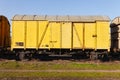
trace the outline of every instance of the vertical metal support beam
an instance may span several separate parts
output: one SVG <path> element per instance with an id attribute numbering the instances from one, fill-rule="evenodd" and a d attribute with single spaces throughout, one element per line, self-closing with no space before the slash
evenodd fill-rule
<path id="1" fill-rule="evenodd" d="M 12 21 L 12 25 L 11 30 L 12 30 L 11 37 L 11 43 L 10 41 L 11 45 L 10 43 L 11 49 L 12 52 L 13 50 L 13 41 L 14 37 L 13 33 L 14 33 L 13 29 L 14 25 L 13 27 L 14 23 L 14 21 Z M 9 40 L 10 40 L 10 39 L 9 38 Z"/>
<path id="2" fill-rule="evenodd" d="M 83 52 L 85 49 L 85 23 L 83 23 Z"/>
<path id="3" fill-rule="evenodd" d="M 97 22 L 95 22 L 95 36 L 96 34 L 95 41 L 95 52 L 97 49 Z"/>
<path id="4" fill-rule="evenodd" d="M 74 23 L 72 21 L 71 26 L 71 51 L 73 48 L 73 31 Z"/>
<path id="5" fill-rule="evenodd" d="M 53 37 L 52 32 L 52 28 L 53 22 L 51 22 L 49 28 L 50 26 L 50 30 L 49 39 L 50 40 L 49 43 L 49 50 L 53 47 L 53 43 L 52 43 L 53 38 L 51 37 Z M 50 42 L 50 41 L 51 41 L 51 42 Z"/>
<path id="6" fill-rule="evenodd" d="M 36 21 L 37 26 L 36 35 L 36 50 L 38 50 L 39 49 L 38 45 L 39 33 L 39 21 Z"/>
<path id="7" fill-rule="evenodd" d="M 60 22 L 60 55 L 61 55 L 62 43 L 62 24 L 64 23 Z"/>
<path id="8" fill-rule="evenodd" d="M 60 21 L 60 50 L 62 47 L 62 23 Z"/>
<path id="9" fill-rule="evenodd" d="M 25 21 L 24 30 L 24 50 L 26 50 L 26 46 L 27 36 L 27 21 Z"/>

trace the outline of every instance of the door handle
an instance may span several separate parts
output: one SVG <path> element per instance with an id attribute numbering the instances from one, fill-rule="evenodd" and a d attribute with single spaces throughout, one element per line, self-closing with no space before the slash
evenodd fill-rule
<path id="1" fill-rule="evenodd" d="M 97 37 L 97 35 L 92 35 L 92 37 Z"/>

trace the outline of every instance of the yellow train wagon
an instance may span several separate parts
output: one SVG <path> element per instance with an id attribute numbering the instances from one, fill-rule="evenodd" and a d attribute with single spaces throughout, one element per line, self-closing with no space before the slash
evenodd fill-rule
<path id="1" fill-rule="evenodd" d="M 22 53 L 27 53 L 24 51 L 31 52 L 44 53 L 48 53 L 52 54 L 52 53 L 56 54 L 71 53 L 85 52 L 100 51 L 109 51 L 110 47 L 110 41 L 109 22 L 110 21 L 109 17 L 105 16 L 57 16 L 39 15 L 15 15 L 12 20 L 12 39 L 11 50 L 22 51 Z"/>
<path id="2" fill-rule="evenodd" d="M 8 20 L 5 16 L 1 15 L 0 16 L 0 49 L 3 50 L 6 48 L 10 47 L 10 41 L 11 43 L 10 38 L 10 25 Z"/>

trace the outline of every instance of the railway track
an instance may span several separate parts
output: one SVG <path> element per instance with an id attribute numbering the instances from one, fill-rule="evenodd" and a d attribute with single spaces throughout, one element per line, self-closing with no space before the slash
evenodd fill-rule
<path id="1" fill-rule="evenodd" d="M 119 73 L 120 73 L 120 70 L 0 70 L 0 72 L 101 72 L 110 73 L 108 72 L 113 73 L 115 72 L 116 74 L 116 72 Z"/>

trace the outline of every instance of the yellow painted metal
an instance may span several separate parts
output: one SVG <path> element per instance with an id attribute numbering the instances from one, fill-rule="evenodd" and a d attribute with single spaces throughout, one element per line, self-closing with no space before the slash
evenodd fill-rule
<path id="1" fill-rule="evenodd" d="M 62 23 L 62 31 L 61 29 L 62 33 L 62 48 L 63 48 L 67 49 L 65 48 L 71 49 L 71 40 L 72 32 L 71 34 L 72 29 L 71 31 L 72 27 L 72 23 L 67 22 L 69 23 L 65 22 L 67 23 Z"/>
<path id="2" fill-rule="evenodd" d="M 24 41 L 25 33 L 24 35 L 25 31 L 24 29 L 25 27 L 25 22 L 23 21 L 15 21 L 13 22 L 12 23 L 12 42 L 11 49 L 16 48 L 24 48 L 25 42 L 24 44 L 25 39 Z M 23 42 L 24 43 L 23 46 L 18 45 L 18 42 Z"/>
<path id="3" fill-rule="evenodd" d="M 87 49 L 95 49 L 95 43 L 96 45 L 95 40 L 96 36 L 95 31 L 96 33 L 95 27 L 95 23 L 85 23 L 84 26 L 85 27 L 84 34 L 85 38 L 84 36 L 85 40 L 84 38 L 85 42 L 84 40 L 84 48 Z"/>
<path id="4" fill-rule="evenodd" d="M 85 22 L 60 22 L 38 21 L 13 21 L 12 24 L 12 46 L 11 44 L 12 49 L 16 48 L 27 49 L 47 49 L 91 49 L 95 50 L 100 49 L 109 49 L 110 44 L 109 27 L 109 22 L 102 21 L 92 22 L 91 23 Z"/>
<path id="5" fill-rule="evenodd" d="M 97 49 L 110 49 L 110 33 L 109 30 L 110 32 L 109 27 L 109 22 L 101 22 L 99 21 L 95 24 L 97 24 Z"/>
<path id="6" fill-rule="evenodd" d="M 50 26 L 50 36 L 51 34 L 50 39 L 50 48 L 55 48 L 53 49 L 60 48 L 60 43 L 61 45 L 60 40 L 61 36 L 59 35 L 61 35 L 60 30 L 61 29 L 60 26 L 61 28 L 60 23 L 52 22 Z"/>
<path id="7" fill-rule="evenodd" d="M 36 21 L 27 21 L 26 26 L 26 30 L 25 28 L 26 32 L 25 30 L 26 41 L 25 39 L 26 44 L 25 42 L 26 46 L 24 47 L 29 48 L 36 48 L 37 42 L 37 25 Z"/>
<path id="8" fill-rule="evenodd" d="M 83 47 L 83 23 L 73 23 L 73 48 L 76 49 L 82 49 Z"/>
<path id="9" fill-rule="evenodd" d="M 46 21 L 39 21 L 39 25 L 38 34 L 38 48 L 43 49 L 49 49 L 50 47 L 50 26 L 51 24 Z"/>

